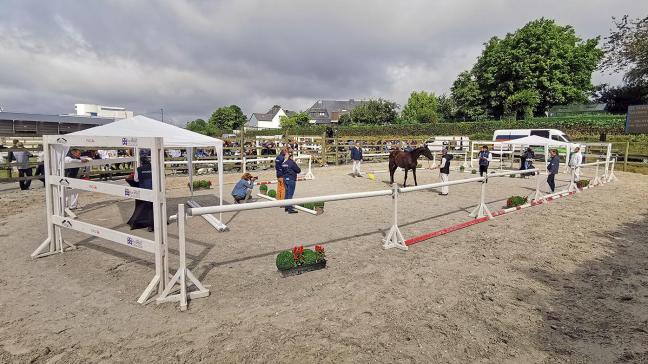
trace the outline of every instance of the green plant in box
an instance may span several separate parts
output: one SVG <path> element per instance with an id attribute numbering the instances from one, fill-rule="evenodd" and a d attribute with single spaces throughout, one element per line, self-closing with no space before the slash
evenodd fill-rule
<path id="1" fill-rule="evenodd" d="M 286 250 L 287 251 L 283 251 L 277 255 L 276 260 L 276 265 L 279 270 L 287 270 L 295 267 L 296 265 L 293 255 L 294 254 L 290 251 Z"/>
<path id="2" fill-rule="evenodd" d="M 590 181 L 586 179 L 582 179 L 576 182 L 577 187 L 581 189 L 588 186 L 590 182 Z"/>
<path id="3" fill-rule="evenodd" d="M 304 265 L 311 265 L 317 263 L 318 259 L 318 254 L 314 251 L 310 249 L 304 249 L 303 253 L 303 257 Z"/>
<path id="4" fill-rule="evenodd" d="M 462 164 L 459 168 L 460 172 L 464 172 L 465 170 L 465 168 Z"/>
<path id="5" fill-rule="evenodd" d="M 272 189 L 271 189 L 269 191 L 268 189 L 267 195 L 272 198 L 276 198 L 276 190 Z"/>
<path id="6" fill-rule="evenodd" d="M 262 185 L 260 185 L 259 189 L 262 193 L 266 193 L 268 190 L 268 185 L 264 184 Z"/>
<path id="7" fill-rule="evenodd" d="M 477 170 L 476 169 L 472 169 L 471 174 L 477 174 Z"/>
<path id="8" fill-rule="evenodd" d="M 517 196 L 512 196 L 507 199 L 506 205 L 509 209 L 511 207 L 515 207 L 523 205 L 527 203 L 527 197 Z"/>

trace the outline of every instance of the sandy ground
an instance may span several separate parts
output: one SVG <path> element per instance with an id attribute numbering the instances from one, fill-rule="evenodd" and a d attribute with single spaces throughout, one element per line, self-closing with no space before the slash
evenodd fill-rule
<path id="1" fill-rule="evenodd" d="M 184 314 L 173 304 L 140 306 L 135 300 L 154 274 L 153 256 L 70 231 L 65 237 L 80 246 L 78 250 L 33 261 L 28 256 L 46 236 L 43 189 L 1 192 L 0 201 L 0 362 L 69 363 L 108 362 L 207 362 L 211 363 L 272 362 L 513 362 L 603 362 L 648 362 L 648 176 L 618 173 L 619 181 L 543 205 L 527 209 L 411 246 L 408 252 L 381 249 L 381 240 L 391 224 L 390 197 L 327 203 L 324 215 L 286 214 L 277 208 L 224 215 L 231 231 L 218 234 L 200 217 L 188 221 L 188 253 L 192 271 L 211 289 L 211 297 L 192 301 Z M 406 239 L 465 220 L 479 199 L 479 184 L 452 187 L 447 198 L 432 191 L 401 195 L 399 220 Z M 349 166 L 315 169 L 316 180 L 297 184 L 297 197 L 388 188 L 381 173 L 378 181 L 348 176 Z M 329 261 L 326 269 L 284 279 L 274 268 L 275 254 L 296 244 L 325 246 Z M 83 193 L 79 219 L 127 231 L 125 224 L 134 202 Z M 504 177 L 490 180 L 487 199 L 492 210 L 500 209 L 508 196 L 530 194 L 536 180 Z M 172 205 L 186 200 L 186 178 L 169 177 L 170 213 L 175 211 Z M 177 225 L 170 225 L 171 268 L 177 267 Z M 419 171 L 419 184 L 437 181 L 437 172 Z M 198 199 L 205 204 L 215 203 L 214 191 L 202 191 Z M 365 165 L 364 170 L 385 169 L 382 165 Z M 451 179 L 472 177 L 468 174 L 452 173 Z M 566 186 L 566 176 L 561 177 L 560 186 Z M 135 234 L 150 236 L 146 230 Z M 268 170 L 261 177 L 272 177 Z"/>

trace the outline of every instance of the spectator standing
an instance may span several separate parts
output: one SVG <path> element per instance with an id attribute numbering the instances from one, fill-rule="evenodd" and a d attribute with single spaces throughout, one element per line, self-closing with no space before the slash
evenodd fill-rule
<path id="1" fill-rule="evenodd" d="M 484 177 L 483 176 L 485 172 L 486 175 L 488 172 L 488 168 L 491 161 L 492 163 L 492 155 L 489 151 L 488 147 L 485 145 L 483 145 L 479 154 L 479 170 L 480 176 Z"/>
<path id="2" fill-rule="evenodd" d="M 559 171 L 559 166 L 560 162 L 557 150 L 553 148 L 550 152 L 551 157 L 547 166 L 548 175 L 547 182 L 550 188 L 552 193 L 555 191 L 555 176 Z"/>
<path id="3" fill-rule="evenodd" d="M 29 164 L 29 158 L 32 157 L 32 154 L 24 148 L 23 142 L 17 142 L 16 147 L 17 151 L 13 151 L 13 158 L 16 162 L 16 166 L 18 170 L 19 176 L 20 178 L 32 176 L 32 169 Z M 24 180 L 19 180 L 19 185 L 21 190 L 29 190 L 31 183 L 31 179 L 26 179 Z"/>
<path id="4" fill-rule="evenodd" d="M 285 185 L 286 191 L 285 195 L 285 199 L 292 199 L 296 188 L 297 175 L 302 171 L 292 158 L 293 157 L 291 153 L 287 153 L 282 164 L 282 173 Z M 285 211 L 291 214 L 297 213 L 293 206 L 286 206 Z"/>
<path id="5" fill-rule="evenodd" d="M 43 184 L 44 187 L 45 185 L 45 181 L 44 174 L 45 176 L 44 161 L 45 151 L 41 151 L 37 153 L 37 167 L 35 172 L 35 176 L 43 176 L 43 178 L 39 178 L 39 179 Z"/>
<path id="6" fill-rule="evenodd" d="M 290 152 L 290 148 L 284 148 L 275 159 L 275 168 L 277 180 L 277 193 L 276 200 L 283 200 L 285 197 L 286 187 L 284 182 L 282 165 L 285 159 L 287 154 Z"/>
<path id="7" fill-rule="evenodd" d="M 570 158 L 568 165 L 572 170 L 572 172 L 574 175 L 574 181 L 579 181 L 580 179 L 580 165 L 581 165 L 583 161 L 583 157 L 580 151 L 580 147 L 576 147 L 573 153 Z"/>
<path id="8" fill-rule="evenodd" d="M 356 142 L 354 146 L 352 146 L 351 151 L 351 157 L 353 165 L 352 168 L 353 177 L 359 177 L 361 176 L 360 165 L 363 159 L 363 153 L 359 142 Z"/>
<path id="9" fill-rule="evenodd" d="M 524 170 L 528 169 L 528 160 L 532 160 L 535 158 L 535 154 L 532 148 L 529 146 L 522 154 L 520 160 L 521 160 L 520 169 L 520 170 Z"/>

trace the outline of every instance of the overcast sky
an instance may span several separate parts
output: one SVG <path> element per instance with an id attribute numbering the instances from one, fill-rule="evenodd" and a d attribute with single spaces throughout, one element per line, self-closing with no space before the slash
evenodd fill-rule
<path id="1" fill-rule="evenodd" d="M 413 89 L 446 93 L 459 72 L 470 68 L 491 36 L 502 36 L 539 17 L 555 18 L 560 24 L 572 24 L 582 39 L 608 34 L 612 17 L 627 14 L 636 17 L 648 15 L 648 0 L 567 0 L 381 1 L 230 0 L 158 1 L 129 0 L 93 1 L 64 1 L 0 0 L 0 105 L 7 111 L 54 113 L 72 113 L 74 103 L 92 103 L 123 107 L 159 119 L 159 107 L 164 107 L 166 119 L 181 124 L 196 117 L 206 118 L 220 105 L 238 104 L 246 114 L 265 111 L 276 103 L 293 110 L 305 110 L 317 99 L 363 99 L 383 97 L 403 104 Z M 595 74 L 594 82 L 619 83 L 620 75 Z"/>

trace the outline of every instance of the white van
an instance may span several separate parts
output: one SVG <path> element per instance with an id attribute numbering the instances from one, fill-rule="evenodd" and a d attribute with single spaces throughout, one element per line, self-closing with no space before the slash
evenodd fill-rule
<path id="1" fill-rule="evenodd" d="M 517 139 L 534 135 L 562 142 L 567 142 L 571 143 L 571 140 L 567 134 L 559 130 L 555 129 L 509 129 L 507 130 L 495 130 L 493 137 L 493 141 L 498 142 L 502 142 Z"/>

